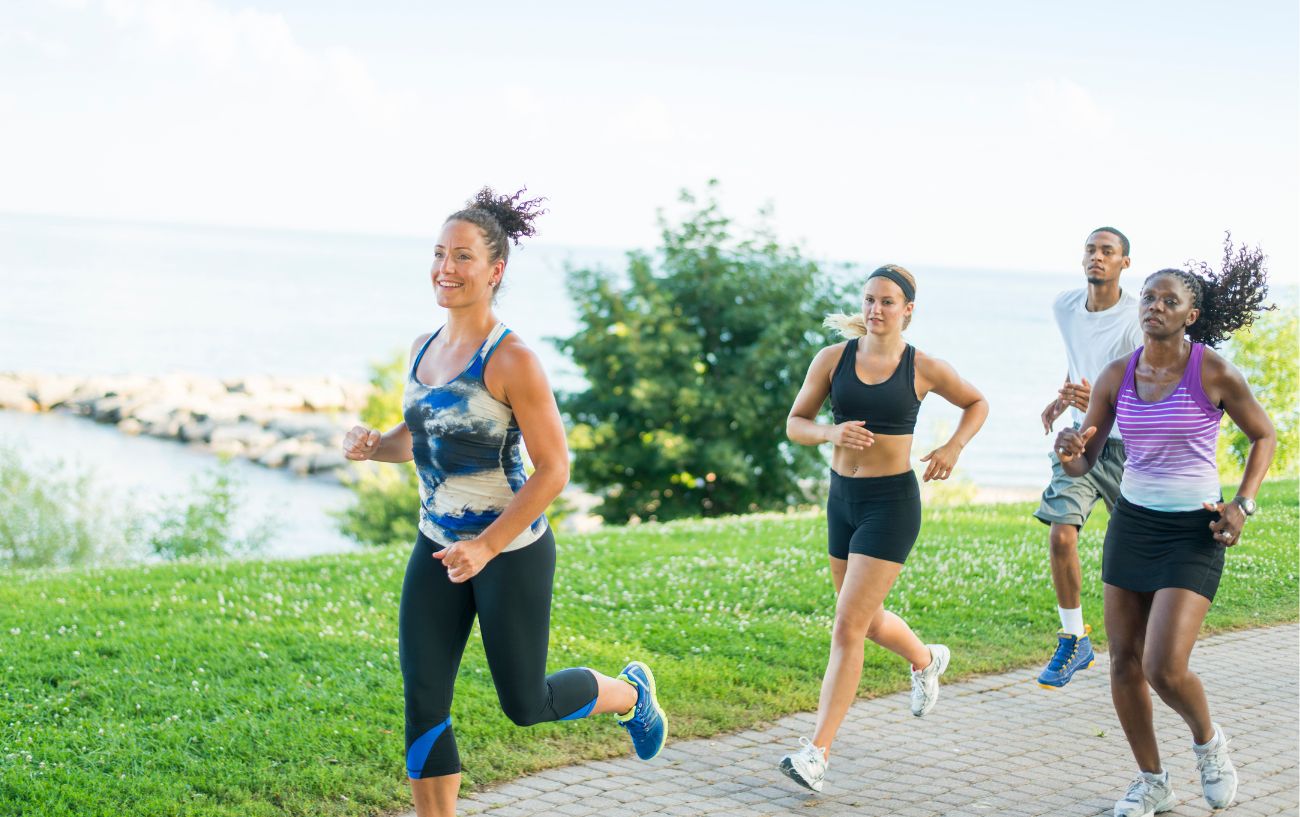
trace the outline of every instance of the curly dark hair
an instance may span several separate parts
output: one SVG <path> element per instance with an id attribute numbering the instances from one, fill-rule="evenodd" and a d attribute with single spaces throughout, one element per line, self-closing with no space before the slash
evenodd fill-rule
<path id="1" fill-rule="evenodd" d="M 1186 269 L 1166 268 L 1149 275 L 1147 281 L 1164 274 L 1179 279 L 1192 296 L 1194 307 L 1200 309 L 1200 316 L 1187 330 L 1186 334 L 1191 341 L 1215 347 L 1239 330 L 1251 325 L 1260 313 L 1277 309 L 1276 304 L 1264 305 L 1268 289 L 1265 253 L 1258 247 L 1251 249 L 1244 246 L 1234 249 L 1229 231 L 1225 237 L 1222 269 L 1216 273 L 1206 262 L 1188 261 Z"/>
<path id="2" fill-rule="evenodd" d="M 482 231 L 489 249 L 491 263 L 503 259 L 508 261 L 510 242 L 518 245 L 522 237 L 530 237 L 537 234 L 533 223 L 536 218 L 547 211 L 540 206 L 544 198 L 524 199 L 527 188 L 522 188 L 512 195 L 498 195 L 489 187 L 484 186 L 471 200 L 466 202 L 466 207 L 451 214 L 445 221 L 464 221 L 478 226 Z"/>

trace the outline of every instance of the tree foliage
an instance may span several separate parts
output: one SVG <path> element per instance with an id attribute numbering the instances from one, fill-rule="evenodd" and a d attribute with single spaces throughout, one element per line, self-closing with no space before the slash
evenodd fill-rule
<path id="1" fill-rule="evenodd" d="M 702 201 L 683 191 L 681 199 L 688 211 L 680 223 L 669 223 L 661 213 L 662 246 L 653 254 L 630 252 L 625 276 L 590 268 L 569 269 L 569 288 L 576 302 L 580 331 L 557 342 L 583 371 L 590 388 L 564 396 L 560 405 L 572 422 L 573 479 L 603 498 L 599 512 L 611 521 L 734 513 L 775 508 L 803 499 L 799 482 L 826 467 L 816 448 L 789 445 L 784 434 L 785 419 L 812 357 L 828 340 L 820 326 L 824 314 L 839 309 L 844 295 L 828 275 L 794 247 L 779 245 L 766 225 L 744 232 L 719 210 L 712 184 Z"/>
<path id="2" fill-rule="evenodd" d="M 1300 318 L 1293 307 L 1264 314 L 1249 328 L 1233 336 L 1226 351 L 1233 364 L 1242 372 L 1256 397 L 1271 417 L 1277 431 L 1278 447 L 1269 473 L 1276 475 L 1294 474 L 1300 459 L 1300 369 L 1297 359 L 1297 340 L 1300 335 Z M 1224 432 L 1220 438 L 1220 467 L 1225 476 L 1236 477 L 1242 473 L 1250 444 L 1244 433 L 1225 415 L 1223 422 Z"/>

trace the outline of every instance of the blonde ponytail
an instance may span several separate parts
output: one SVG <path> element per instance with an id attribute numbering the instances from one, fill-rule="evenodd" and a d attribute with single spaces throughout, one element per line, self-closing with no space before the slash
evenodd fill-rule
<path id="1" fill-rule="evenodd" d="M 868 332 L 864 317 L 861 313 L 853 314 L 834 313 L 826 316 L 822 325 L 826 328 L 839 332 L 844 338 L 850 339 L 865 336 Z"/>

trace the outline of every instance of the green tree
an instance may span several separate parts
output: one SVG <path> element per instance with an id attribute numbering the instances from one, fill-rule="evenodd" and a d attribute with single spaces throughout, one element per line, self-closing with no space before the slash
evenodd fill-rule
<path id="1" fill-rule="evenodd" d="M 1264 313 L 1251 327 L 1232 338 L 1225 351 L 1229 358 L 1244 375 L 1256 397 L 1269 414 L 1277 430 L 1278 446 L 1270 471 L 1273 475 L 1294 475 L 1300 462 L 1300 383 L 1297 358 L 1297 342 L 1300 325 L 1296 307 Z M 1241 475 L 1249 448 L 1249 441 L 1241 430 L 1225 415 L 1219 443 L 1220 471 L 1226 479 L 1235 479 Z"/>
<path id="2" fill-rule="evenodd" d="M 575 295 L 580 331 L 557 342 L 582 370 L 590 388 L 563 396 L 561 406 L 572 422 L 573 479 L 603 497 L 598 511 L 609 520 L 714 515 L 777 508 L 804 499 L 799 480 L 820 473 L 826 462 L 815 448 L 790 445 L 784 436 L 785 419 L 812 357 L 828 339 L 819 324 L 826 313 L 840 309 L 846 292 L 796 248 L 778 244 L 766 223 L 744 234 L 719 210 L 713 181 L 702 201 L 683 191 L 687 216 L 674 225 L 661 214 L 662 245 L 654 255 L 630 252 L 625 277 L 597 269 L 569 269 L 569 288 Z"/>

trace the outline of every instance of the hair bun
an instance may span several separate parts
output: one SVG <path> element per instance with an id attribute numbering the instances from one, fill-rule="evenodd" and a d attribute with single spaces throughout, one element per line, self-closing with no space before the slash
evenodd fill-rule
<path id="1" fill-rule="evenodd" d="M 526 187 L 522 188 L 512 195 L 498 195 L 489 187 L 484 186 L 467 205 L 466 210 L 485 212 L 493 217 L 501 227 L 507 238 L 518 245 L 521 238 L 534 236 L 536 232 L 533 222 L 540 215 L 548 211 L 540 206 L 546 200 L 542 197 L 525 200 Z"/>

